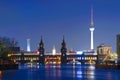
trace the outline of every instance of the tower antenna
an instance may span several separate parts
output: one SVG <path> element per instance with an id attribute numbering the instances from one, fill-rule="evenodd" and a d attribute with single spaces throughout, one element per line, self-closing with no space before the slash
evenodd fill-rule
<path id="1" fill-rule="evenodd" d="M 91 5 L 91 18 L 90 27 L 94 27 L 93 14 L 94 16 L 93 11 L 93 5 Z"/>

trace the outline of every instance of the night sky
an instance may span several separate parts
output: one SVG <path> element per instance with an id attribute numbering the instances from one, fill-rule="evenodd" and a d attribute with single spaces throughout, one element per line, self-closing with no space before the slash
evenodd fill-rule
<path id="1" fill-rule="evenodd" d="M 65 40 L 67 45 L 67 49 L 69 50 L 73 49 L 74 50 L 85 50 L 85 49 L 89 50 L 90 48 L 90 33 L 89 29 L 90 25 L 90 8 L 92 3 L 94 7 L 94 23 L 95 27 L 94 36 L 94 44 L 95 48 L 102 43 L 106 43 L 105 44 L 113 47 L 113 52 L 116 52 L 116 34 L 120 34 L 120 0 L 0 0 L 0 36 L 2 37 L 7 36 L 5 37 L 15 38 L 18 42 L 20 47 L 24 50 L 26 50 L 26 39 L 29 38 L 31 39 L 31 48 L 34 52 L 38 47 L 38 43 L 39 43 L 42 35 L 45 47 L 46 52 L 51 52 L 54 45 L 56 48 L 58 53 L 60 51 L 62 39 L 63 39 L 63 35 L 65 36 Z"/>

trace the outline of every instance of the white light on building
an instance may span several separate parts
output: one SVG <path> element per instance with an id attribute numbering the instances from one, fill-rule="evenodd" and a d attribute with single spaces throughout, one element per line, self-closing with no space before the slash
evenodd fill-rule
<path id="1" fill-rule="evenodd" d="M 27 42 L 27 52 L 28 52 L 32 51 L 30 49 L 30 39 L 28 37 Z"/>
<path id="2" fill-rule="evenodd" d="M 52 52 L 53 55 L 56 55 L 56 50 L 54 45 Z"/>
<path id="3" fill-rule="evenodd" d="M 83 51 L 77 51 L 76 54 L 82 55 L 83 53 Z"/>

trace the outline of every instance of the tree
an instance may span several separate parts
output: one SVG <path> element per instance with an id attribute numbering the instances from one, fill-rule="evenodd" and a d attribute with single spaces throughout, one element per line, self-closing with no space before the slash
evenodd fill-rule
<path id="1" fill-rule="evenodd" d="M 12 52 L 12 49 L 11 51 L 10 47 L 14 47 L 17 46 L 17 42 L 13 39 L 12 39 L 5 37 L 0 37 L 0 57 L 5 58 L 9 59 L 8 58 L 8 54 Z"/>
<path id="2" fill-rule="evenodd" d="M 5 45 L 0 43 L 0 56 L 3 58 L 8 58 L 8 53 L 10 52 L 9 48 Z"/>
<path id="3" fill-rule="evenodd" d="M 4 37 L 0 37 L 0 43 L 4 44 L 9 47 L 15 47 L 19 44 L 18 43 L 15 38 L 10 38 Z"/>

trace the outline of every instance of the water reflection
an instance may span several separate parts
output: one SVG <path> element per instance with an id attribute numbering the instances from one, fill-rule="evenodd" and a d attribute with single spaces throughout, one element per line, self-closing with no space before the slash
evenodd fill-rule
<path id="1" fill-rule="evenodd" d="M 95 66 L 91 65 L 88 66 L 87 74 L 87 78 L 93 80 L 94 80 L 95 76 L 95 71 L 94 73 L 95 69 Z"/>
<path id="2" fill-rule="evenodd" d="M 20 64 L 20 66 L 18 70 L 10 70 L 2 71 L 2 75 L 0 75 L 0 80 L 67 80 L 65 79 L 74 80 L 72 79 L 77 80 L 104 80 L 108 79 L 110 80 L 114 78 L 116 79 L 116 80 L 120 78 L 119 75 L 120 77 L 120 71 L 118 70 L 100 70 L 95 69 L 94 65 L 89 65 L 73 64 L 61 65 L 55 64 L 49 65 L 51 64 L 43 65 L 36 63 L 37 64 L 33 63 L 29 63 L 27 64 Z"/>
<path id="3" fill-rule="evenodd" d="M 45 70 L 46 68 L 45 75 L 46 73 L 46 78 L 49 79 L 52 77 L 56 78 L 59 77 L 60 79 L 61 75 L 61 65 L 59 64 L 51 64 L 53 65 L 48 64 L 46 65 L 45 66 Z"/>
<path id="4" fill-rule="evenodd" d="M 79 65 L 79 67 L 77 66 L 73 66 L 73 74 L 74 76 L 72 77 L 80 79 L 86 78 L 87 79 L 94 80 L 95 76 L 95 72 L 94 74 L 95 69 L 94 65 L 86 65 L 82 66 L 84 65 Z"/>
<path id="5" fill-rule="evenodd" d="M 112 76 L 110 72 L 107 73 L 107 78 L 108 80 L 112 80 Z"/>
<path id="6" fill-rule="evenodd" d="M 32 68 L 39 69 L 41 67 L 39 66 L 43 66 L 41 64 L 37 63 L 27 63 L 25 64 L 19 64 L 19 69 L 27 69 Z"/>
<path id="7" fill-rule="evenodd" d="M 75 64 L 72 65 L 73 67 L 72 66 L 73 70 L 72 69 L 73 73 L 72 72 L 74 78 L 76 75 Z"/>

